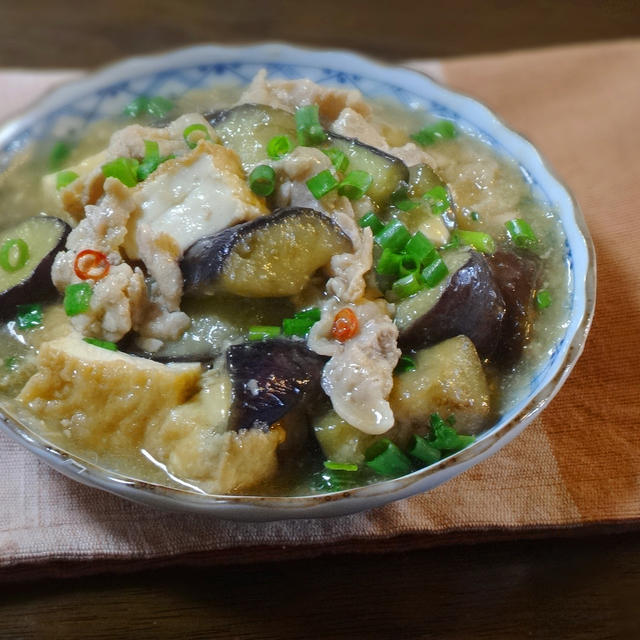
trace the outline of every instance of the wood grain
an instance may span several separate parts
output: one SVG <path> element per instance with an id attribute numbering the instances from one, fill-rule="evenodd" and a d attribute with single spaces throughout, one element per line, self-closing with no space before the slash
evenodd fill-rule
<path id="1" fill-rule="evenodd" d="M 352 639 L 425 638 L 453 639 L 554 638 L 596 639 L 640 637 L 637 596 L 640 591 L 640 534 L 573 540 L 550 540 L 451 547 L 411 553 L 368 556 L 349 556 L 234 567 L 175 569 L 123 576 L 99 576 L 78 580 L 29 583 L 0 587 L 0 638 L 67 640 L 78 638 L 110 639 L 122 637 L 211 639 L 228 638 L 284 640 L 310 638 Z"/>
<path id="2" fill-rule="evenodd" d="M 365 0 L 306 2 L 291 0 L 271 0 L 267 2 L 248 0 L 193 0 L 184 3 L 171 0 L 136 2 L 125 0 L 91 3 L 80 0 L 67 0 L 63 3 L 32 0 L 11 3 L 3 0 L 0 24 L 0 66 L 91 67 L 133 54 L 151 52 L 199 42 L 227 43 L 268 40 L 282 40 L 311 46 L 352 48 L 384 58 L 439 57 L 590 40 L 636 36 L 640 34 L 640 3 L 633 0 L 562 2 L 555 0 L 530 0 L 524 3 L 505 0 L 450 0 L 446 2 L 403 0 L 388 2 Z"/>

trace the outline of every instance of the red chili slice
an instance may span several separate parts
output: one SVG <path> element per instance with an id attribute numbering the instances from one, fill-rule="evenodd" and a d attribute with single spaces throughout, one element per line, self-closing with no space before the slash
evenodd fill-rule
<path id="1" fill-rule="evenodd" d="M 106 255 L 98 251 L 87 249 L 77 254 L 74 264 L 74 270 L 76 275 L 82 280 L 86 280 L 90 279 L 96 281 L 100 280 L 108 274 L 110 269 L 110 264 Z"/>
<path id="2" fill-rule="evenodd" d="M 344 308 L 337 313 L 334 319 L 331 331 L 332 337 L 341 342 L 344 342 L 353 337 L 358 333 L 359 327 L 357 316 L 350 308 Z"/>

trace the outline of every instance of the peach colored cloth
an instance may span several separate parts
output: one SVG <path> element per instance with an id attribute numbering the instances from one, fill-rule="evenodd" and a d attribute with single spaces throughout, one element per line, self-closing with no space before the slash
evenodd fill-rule
<path id="1" fill-rule="evenodd" d="M 571 187 L 583 209 L 595 241 L 599 261 L 598 308 L 586 351 L 567 383 L 541 418 L 495 456 L 433 491 L 370 512 L 334 519 L 253 524 L 224 522 L 201 516 L 169 514 L 142 507 L 67 480 L 0 435 L 0 565 L 7 575 L 55 567 L 84 572 L 151 563 L 186 561 L 235 562 L 308 554 L 408 548 L 462 540 L 475 541 L 506 536 L 527 536 L 575 529 L 592 532 L 595 527 L 630 527 L 640 521 L 640 253 L 637 240 L 640 220 L 640 121 L 640 89 L 637 72 L 640 67 L 640 41 L 580 46 L 448 60 L 438 70 L 449 84 L 481 99 L 532 140 Z M 10 74 L 0 74 L 3 95 L 18 90 L 25 98 L 57 76 L 12 75 L 22 83 L 17 90 Z M 426 63 L 412 62 L 417 69 Z"/>

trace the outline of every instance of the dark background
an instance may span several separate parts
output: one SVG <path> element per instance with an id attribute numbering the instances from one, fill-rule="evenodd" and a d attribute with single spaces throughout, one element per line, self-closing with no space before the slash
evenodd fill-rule
<path id="1" fill-rule="evenodd" d="M 380 555 L 342 556 L 234 567 L 170 568 L 128 575 L 123 573 L 85 578 L 25 580 L 0 586 L 0 638 L 235 638 L 250 639 L 311 638 L 587 638 L 640 638 L 640 534 L 594 535 L 582 531 L 579 537 L 491 543 Z M 377 2 L 359 0 L 300 2 L 288 1 L 252 2 L 245 0 L 197 2 L 120 0 L 116 2 L 0 0 L 0 67 L 92 67 L 125 56 L 201 42 L 234 43 L 274 39 L 318 47 L 351 48 L 386 59 L 456 56 L 640 35 L 640 2 L 584 0 L 575 2 L 484 0 Z"/>
<path id="2" fill-rule="evenodd" d="M 531 0 L 524 2 L 517 0 L 386 0 L 301 1 L 291 0 L 215 0 L 203 1 L 157 0 L 150 2 L 131 0 L 92 2 L 85 0 L 52 1 L 42 0 L 0 0 L 0 66 L 83 67 L 100 65 L 120 57 L 201 42 L 233 43 L 275 39 L 317 47 L 350 48 L 388 59 L 452 56 L 565 43 L 637 36 L 640 32 L 640 3 L 636 0 Z"/>

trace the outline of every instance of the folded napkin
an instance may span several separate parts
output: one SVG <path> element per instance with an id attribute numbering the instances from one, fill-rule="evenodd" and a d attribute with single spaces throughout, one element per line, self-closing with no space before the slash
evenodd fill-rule
<path id="1" fill-rule="evenodd" d="M 640 254 L 636 245 L 640 191 L 637 156 L 640 145 L 638 70 L 640 66 L 640 41 L 576 46 L 433 62 L 413 61 L 410 66 L 437 74 L 454 87 L 480 98 L 533 141 L 573 190 L 587 218 L 598 252 L 598 308 L 586 350 L 570 378 L 543 415 L 496 455 L 435 490 L 369 512 L 339 518 L 251 524 L 222 521 L 203 516 L 166 513 L 136 505 L 66 479 L 0 434 L 0 569 L 0 575 L 22 575 L 30 571 L 58 570 L 66 574 L 180 561 L 238 562 L 347 551 L 369 551 L 420 547 L 456 541 L 478 541 L 507 536 L 531 536 L 552 532 L 635 526 L 640 520 Z M 0 72 L 4 108 L 17 109 L 69 73 Z"/>

